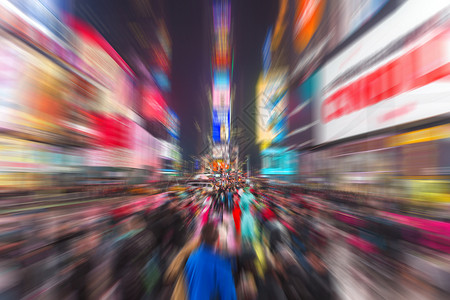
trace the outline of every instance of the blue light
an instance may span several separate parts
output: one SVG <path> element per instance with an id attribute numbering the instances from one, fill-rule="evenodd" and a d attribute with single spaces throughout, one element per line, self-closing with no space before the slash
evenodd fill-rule
<path id="1" fill-rule="evenodd" d="M 263 68 L 264 76 L 266 76 L 271 64 L 271 54 L 270 49 L 272 37 L 272 27 L 269 28 L 271 29 L 269 29 L 265 39 L 262 52 L 263 52 Z"/>
<path id="2" fill-rule="evenodd" d="M 218 117 L 218 114 L 216 110 L 213 111 L 213 116 L 212 133 L 213 141 L 216 142 L 220 142 L 220 128 L 221 126 L 220 121 Z"/>
<path id="3" fill-rule="evenodd" d="M 231 127 L 230 129 L 231 119 L 231 112 L 232 111 L 228 110 L 228 127 L 227 125 L 228 129 L 228 142 L 230 141 L 231 133 L 230 135 Z"/>
<path id="4" fill-rule="evenodd" d="M 161 90 L 166 91 L 166 92 L 170 90 L 170 83 L 166 74 L 163 72 L 159 70 L 152 72 L 153 77 L 157 85 Z"/>
<path id="5" fill-rule="evenodd" d="M 215 71 L 214 74 L 214 86 L 217 87 L 226 87 L 230 85 L 229 75 L 228 71 Z"/>
<path id="6" fill-rule="evenodd" d="M 263 158 L 263 167 L 261 170 L 261 174 L 266 175 L 293 175 L 297 173 L 297 167 L 298 165 L 296 152 L 292 151 L 287 151 L 287 149 L 282 147 L 271 147 L 262 151 L 261 154 Z"/>
<path id="7" fill-rule="evenodd" d="M 179 120 L 177 115 L 173 110 L 169 108 L 167 112 L 167 129 L 170 135 L 176 139 L 179 139 Z"/>

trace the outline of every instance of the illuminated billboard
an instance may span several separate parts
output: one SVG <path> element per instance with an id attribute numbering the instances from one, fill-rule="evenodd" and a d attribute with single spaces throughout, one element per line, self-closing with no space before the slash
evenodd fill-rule
<path id="1" fill-rule="evenodd" d="M 229 88 L 230 84 L 230 78 L 228 70 L 216 70 L 214 73 L 214 87 L 219 88 Z"/>
<path id="2" fill-rule="evenodd" d="M 213 141 L 216 143 L 229 141 L 230 135 L 230 110 L 224 111 L 213 110 L 213 122 L 212 131 Z"/>
<path id="3" fill-rule="evenodd" d="M 213 107 L 217 109 L 228 110 L 228 109 L 230 105 L 230 89 L 228 88 L 221 89 L 219 88 L 214 88 L 213 91 Z"/>
<path id="4" fill-rule="evenodd" d="M 390 0 L 343 0 L 337 1 L 315 0 L 296 0 L 294 9 L 295 13 L 293 28 L 293 39 L 295 63 L 293 63 L 292 76 L 295 77 L 302 76 L 303 79 L 309 76 L 319 65 L 323 57 L 334 49 L 342 42 L 377 14 Z"/>
<path id="5" fill-rule="evenodd" d="M 214 1 L 213 7 L 214 31 L 214 55 L 213 64 L 215 69 L 225 69 L 229 67 L 230 61 L 230 40 L 229 42 L 230 34 L 230 27 L 231 15 L 230 2 L 223 0 Z"/>
<path id="6" fill-rule="evenodd" d="M 279 147 L 269 147 L 261 152 L 262 158 L 262 164 L 261 175 L 295 175 L 297 172 L 297 154 L 293 151 L 289 151 L 285 148 Z"/>
<path id="7" fill-rule="evenodd" d="M 266 77 L 260 76 L 257 86 L 257 102 L 256 106 L 257 112 L 256 128 L 257 138 L 257 143 L 262 143 L 262 149 L 273 143 L 282 141 L 286 134 L 286 119 L 287 103 L 286 72 L 282 71 L 271 71 Z"/>
<path id="8" fill-rule="evenodd" d="M 263 51 L 262 49 L 263 57 L 263 71 L 265 77 L 271 65 L 271 52 L 270 48 L 272 39 L 273 31 L 271 27 L 267 32 L 263 46 Z"/>
<path id="9" fill-rule="evenodd" d="M 170 135 L 174 138 L 178 139 L 179 137 L 179 119 L 175 112 L 171 109 L 168 109 L 167 112 L 167 118 L 166 116 L 167 122 L 167 129 Z"/>
<path id="10" fill-rule="evenodd" d="M 157 120 L 163 124 L 167 124 L 166 114 L 167 106 L 161 93 L 156 87 L 152 86 L 145 86 L 143 90 L 143 96 L 142 94 L 143 102 L 143 112 L 145 117 L 151 120 Z"/>
<path id="11" fill-rule="evenodd" d="M 307 0 L 305 1 L 297 1 L 295 13 L 294 34 L 295 49 L 299 52 L 303 51 L 313 36 L 321 22 L 325 7 L 326 3 L 326 0 Z"/>
<path id="12" fill-rule="evenodd" d="M 315 118 L 318 122 L 315 133 L 315 143 L 319 144 L 378 130 L 440 115 L 450 112 L 450 103 L 447 98 L 450 93 L 450 83 L 448 79 L 450 72 L 450 55 L 448 44 L 450 37 L 450 22 L 447 5 L 443 3 L 434 3 L 407 2 L 381 24 L 365 34 L 339 55 L 328 62 L 319 70 L 320 82 L 320 96 L 315 103 Z M 400 22 L 403 26 L 395 26 Z"/>
<path id="13" fill-rule="evenodd" d="M 153 77 L 157 85 L 162 91 L 166 92 L 170 90 L 170 82 L 167 76 L 163 71 L 156 69 L 151 71 Z"/>

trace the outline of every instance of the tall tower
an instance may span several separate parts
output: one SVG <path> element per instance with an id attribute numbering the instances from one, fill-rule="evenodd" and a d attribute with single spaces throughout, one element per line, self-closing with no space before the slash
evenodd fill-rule
<path id="1" fill-rule="evenodd" d="M 212 68 L 212 119 L 212 130 L 213 144 L 229 144 L 230 139 L 231 103 L 232 57 L 231 36 L 230 32 L 231 26 L 231 6 L 229 0 L 213 0 L 213 37 Z"/>

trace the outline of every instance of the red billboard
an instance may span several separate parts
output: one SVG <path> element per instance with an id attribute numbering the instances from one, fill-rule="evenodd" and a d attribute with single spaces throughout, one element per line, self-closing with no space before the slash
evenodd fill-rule
<path id="1" fill-rule="evenodd" d="M 145 87 L 142 94 L 143 102 L 143 113 L 146 118 L 152 120 L 157 120 L 166 126 L 167 123 L 166 116 L 167 106 L 165 101 L 160 91 L 155 87 Z"/>

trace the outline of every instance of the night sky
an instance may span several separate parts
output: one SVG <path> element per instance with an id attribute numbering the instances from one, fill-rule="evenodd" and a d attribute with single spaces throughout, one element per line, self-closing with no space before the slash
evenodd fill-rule
<path id="1" fill-rule="evenodd" d="M 211 84 L 211 76 L 212 16 L 211 1 L 205 0 L 169 0 L 165 1 L 149 0 L 150 5 L 139 6 L 146 1 L 97 0 L 99 1 L 77 0 L 74 4 L 74 12 L 90 23 L 98 30 L 137 73 L 139 68 L 134 61 L 136 57 L 148 63 L 150 52 L 134 36 L 130 30 L 130 23 L 137 24 L 148 41 L 154 39 L 154 29 L 151 18 L 164 16 L 172 41 L 172 60 L 171 79 L 172 89 L 167 101 L 180 118 L 181 128 L 180 136 L 184 159 L 188 159 L 193 155 L 201 153 L 207 143 L 206 136 L 211 129 L 211 114 L 207 98 L 207 91 Z M 261 67 L 261 49 L 268 27 L 275 23 L 278 7 L 278 0 L 232 0 L 232 37 L 234 53 L 234 63 L 233 82 L 236 90 L 232 116 L 235 126 L 239 128 L 234 138 L 239 142 L 241 157 L 250 154 L 252 165 L 256 164 L 257 148 L 255 144 L 254 128 L 255 110 L 254 100 L 256 84 Z"/>
<path id="2" fill-rule="evenodd" d="M 256 85 L 262 66 L 262 46 L 269 27 L 274 24 L 278 13 L 278 1 L 270 0 L 251 0 L 241 1 L 237 0 L 232 3 L 232 19 L 234 23 L 233 27 L 235 60 L 233 79 L 236 88 L 235 101 L 233 104 L 233 115 L 238 127 L 238 132 L 235 137 L 239 144 L 240 155 L 242 159 L 246 154 L 250 154 L 250 162 L 253 167 L 259 167 L 260 162 L 258 158 L 259 149 L 255 142 L 256 140 L 255 131 L 256 105 L 255 107 Z"/>
<path id="3" fill-rule="evenodd" d="M 196 155 L 202 151 L 202 145 L 204 148 L 204 139 L 199 131 L 196 127 L 195 122 L 200 125 L 203 122 L 207 122 L 206 118 L 211 114 L 208 111 L 209 106 L 205 86 L 210 84 L 210 54 L 211 49 L 208 22 L 208 18 L 204 15 L 208 12 L 208 8 L 201 4 L 204 1 L 183 1 L 171 0 L 166 7 L 167 11 L 167 17 L 166 21 L 168 25 L 172 40 L 172 86 L 171 103 L 180 118 L 181 129 L 180 136 L 180 144 L 183 150 L 183 155 L 184 159 L 189 159 L 191 155 Z M 209 126 L 204 126 L 203 131 Z"/>

